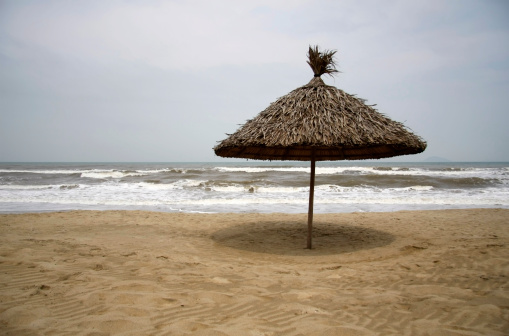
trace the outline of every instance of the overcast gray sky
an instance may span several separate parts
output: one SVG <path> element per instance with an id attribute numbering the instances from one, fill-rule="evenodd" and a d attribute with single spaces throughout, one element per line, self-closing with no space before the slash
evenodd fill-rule
<path id="1" fill-rule="evenodd" d="M 243 1 L 234 0 L 116 1 L 38 1 L 0 0 L 0 161 L 205 161 L 226 160 L 214 156 L 212 147 L 278 98 L 309 81 L 314 74 L 306 63 L 307 46 L 316 44 L 325 49 L 336 49 L 340 74 L 334 78 L 324 77 L 325 82 L 377 105 L 378 110 L 393 119 L 402 122 L 428 142 L 428 148 L 423 154 L 399 158 L 403 160 L 422 160 L 434 155 L 457 161 L 509 161 L 509 1 L 483 0 L 397 0 L 291 0 Z"/>

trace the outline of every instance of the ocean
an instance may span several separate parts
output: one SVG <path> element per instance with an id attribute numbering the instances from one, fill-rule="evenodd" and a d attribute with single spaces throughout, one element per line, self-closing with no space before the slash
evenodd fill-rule
<path id="1" fill-rule="evenodd" d="M 197 213 L 251 212 L 262 213 L 280 212 L 285 213 L 306 213 L 308 209 L 310 162 L 280 162 L 246 161 L 240 162 L 184 163 L 0 163 L 0 213 L 16 213 L 79 210 L 142 210 Z M 369 212 L 387 212 L 403 210 L 455 209 L 462 208 L 509 208 L 509 163 L 404 163 L 377 161 L 317 162 L 314 213 Z"/>

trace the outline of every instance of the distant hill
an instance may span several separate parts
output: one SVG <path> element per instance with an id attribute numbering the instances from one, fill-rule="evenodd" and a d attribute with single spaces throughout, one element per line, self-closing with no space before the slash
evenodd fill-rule
<path id="1" fill-rule="evenodd" d="M 436 156 L 431 156 L 433 157 L 429 157 L 426 159 L 422 161 L 424 162 L 451 162 L 448 159 Z"/>

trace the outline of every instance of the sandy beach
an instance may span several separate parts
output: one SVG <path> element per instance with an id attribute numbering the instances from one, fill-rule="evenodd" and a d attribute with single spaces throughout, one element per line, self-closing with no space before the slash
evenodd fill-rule
<path id="1" fill-rule="evenodd" d="M 509 328 L 509 210 L 491 209 L 415 211 L 315 215 L 314 250 L 305 250 L 307 214 L 194 214 L 133 211 L 86 211 L 9 215 L 0 215 L 0 335 L 340 335 L 507 335 Z"/>

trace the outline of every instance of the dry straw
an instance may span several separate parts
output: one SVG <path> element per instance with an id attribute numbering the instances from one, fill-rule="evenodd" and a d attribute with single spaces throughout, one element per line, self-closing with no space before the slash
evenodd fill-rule
<path id="1" fill-rule="evenodd" d="M 314 154 L 316 161 L 329 160 L 346 160 L 375 159 L 422 152 L 426 147 L 426 142 L 412 133 L 401 123 L 392 120 L 380 113 L 372 106 L 365 104 L 365 101 L 332 86 L 326 85 L 320 77 L 324 74 L 332 75 L 338 72 L 335 68 L 334 57 L 335 51 L 318 52 L 318 47 L 309 47 L 308 62 L 316 76 L 307 84 L 278 99 L 254 118 L 246 122 L 241 128 L 217 145 L 214 150 L 218 156 L 267 160 L 294 160 L 309 161 Z"/>

